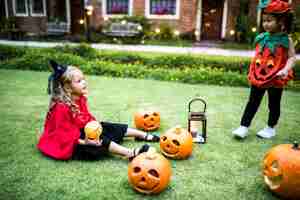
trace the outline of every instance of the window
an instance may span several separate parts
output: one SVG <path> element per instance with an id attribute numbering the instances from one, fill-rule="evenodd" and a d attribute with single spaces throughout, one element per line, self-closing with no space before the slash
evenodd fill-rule
<path id="1" fill-rule="evenodd" d="M 31 0 L 31 15 L 34 16 L 45 16 L 45 0 Z"/>
<path id="2" fill-rule="evenodd" d="M 104 16 L 114 16 L 118 17 L 119 16 L 128 15 L 130 16 L 132 12 L 132 4 L 133 0 L 104 0 L 102 6 L 103 4 L 103 10 Z"/>
<path id="3" fill-rule="evenodd" d="M 29 16 L 29 9 L 30 11 L 30 15 L 33 16 L 46 16 L 46 0 L 13 0 L 13 8 L 15 16 Z"/>
<path id="4" fill-rule="evenodd" d="M 179 12 L 180 4 L 180 0 L 146 0 L 146 15 L 148 18 L 157 19 L 179 19 Z"/>
<path id="5" fill-rule="evenodd" d="M 176 13 L 176 0 L 151 0 L 150 3 L 150 14 L 153 15 L 175 15 Z"/>
<path id="6" fill-rule="evenodd" d="M 107 12 L 107 14 L 111 15 L 115 14 L 120 15 L 127 15 L 128 13 L 129 4 L 129 0 L 107 0 L 106 8 Z"/>
<path id="7" fill-rule="evenodd" d="M 13 0 L 13 4 L 14 12 L 16 16 L 28 16 L 28 9 L 27 0 Z"/>

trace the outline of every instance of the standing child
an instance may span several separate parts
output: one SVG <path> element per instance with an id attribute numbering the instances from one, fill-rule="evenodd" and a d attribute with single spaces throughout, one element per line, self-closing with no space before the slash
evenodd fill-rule
<path id="1" fill-rule="evenodd" d="M 290 5 L 286 2 L 279 0 L 262 0 L 259 5 L 262 10 L 262 27 L 266 30 L 255 38 L 256 49 L 255 56 L 252 61 L 249 70 L 248 79 L 251 85 L 250 96 L 242 117 L 240 127 L 233 131 L 233 135 L 240 138 L 245 138 L 248 134 L 248 129 L 254 116 L 257 111 L 266 90 L 268 94 L 268 102 L 269 114 L 267 126 L 256 134 L 262 138 L 271 138 L 276 135 L 275 128 L 274 128 L 278 121 L 280 114 L 280 105 L 283 88 L 289 80 L 293 78 L 293 73 L 292 69 L 296 60 L 294 46 L 292 41 L 288 34 L 291 30 L 293 18 Z"/>
<path id="2" fill-rule="evenodd" d="M 120 124 L 105 122 L 101 122 L 103 130 L 98 142 L 91 140 L 84 140 L 85 135 L 84 130 L 85 125 L 89 122 L 95 120 L 95 117 L 90 113 L 88 109 L 86 96 L 88 92 L 86 82 L 83 74 L 77 67 L 69 66 L 66 67 L 58 64 L 53 61 L 49 61 L 54 71 L 48 81 L 48 93 L 51 95 L 49 107 L 44 126 L 44 130 L 37 145 L 38 149 L 45 155 L 60 160 L 67 160 L 72 158 L 81 159 L 97 159 L 108 152 L 114 153 L 126 157 L 130 160 L 139 154 L 148 151 L 149 145 L 145 144 L 140 148 L 130 149 L 120 145 L 124 136 L 134 137 L 137 139 L 148 141 L 157 142 L 159 141 L 159 136 L 148 134 L 138 130 L 130 128 L 125 124 Z"/>

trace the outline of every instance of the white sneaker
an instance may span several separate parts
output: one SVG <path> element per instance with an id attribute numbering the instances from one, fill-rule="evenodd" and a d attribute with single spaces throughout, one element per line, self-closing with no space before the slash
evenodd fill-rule
<path id="1" fill-rule="evenodd" d="M 232 132 L 233 135 L 242 139 L 246 137 L 248 134 L 248 127 L 242 126 L 239 127 Z"/>
<path id="2" fill-rule="evenodd" d="M 275 136 L 276 134 L 276 133 L 275 129 L 268 126 L 258 132 L 256 135 L 262 138 L 269 139 Z"/>

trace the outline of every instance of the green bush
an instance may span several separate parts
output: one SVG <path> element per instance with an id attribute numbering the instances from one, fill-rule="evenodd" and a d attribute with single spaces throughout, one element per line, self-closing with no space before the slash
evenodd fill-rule
<path id="1" fill-rule="evenodd" d="M 55 50 L 60 51 L 58 52 L 73 54 L 82 57 L 86 59 L 96 59 L 98 56 L 98 51 L 90 46 L 90 45 L 86 43 L 82 43 L 79 45 L 72 46 L 68 45 L 60 46 L 55 47 Z"/>
<path id="2" fill-rule="evenodd" d="M 7 59 L 1 62 L 0 63 L 0 68 L 13 69 L 35 70 L 40 71 L 44 71 L 49 69 L 48 65 L 49 59 L 53 59 L 61 63 L 63 63 L 67 65 L 75 65 L 80 66 L 85 64 L 86 62 L 82 57 L 78 56 L 68 53 L 62 53 L 58 52 L 54 49 L 36 49 L 32 48 L 34 49 L 27 49 L 23 56 L 16 57 L 12 59 Z"/>
<path id="3" fill-rule="evenodd" d="M 14 58 L 23 56 L 25 53 L 27 49 L 26 47 L 17 47 L 4 45 L 0 45 L 0 61 Z"/>
<path id="4" fill-rule="evenodd" d="M 236 86 L 248 86 L 246 74 L 250 62 L 250 58 L 212 56 L 172 55 L 161 55 L 137 53 L 102 51 L 98 51 L 85 44 L 78 46 L 68 46 L 52 48 L 29 48 L 13 47 L 7 48 L 0 45 L 1 51 L 9 49 L 4 53 L 6 57 L 0 61 L 0 68 L 34 70 L 42 71 L 49 70 L 48 63 L 51 58 L 61 63 L 68 65 L 78 65 L 86 73 L 90 74 L 120 77 L 145 78 L 155 79 L 159 80 L 176 81 L 193 84 L 197 83 L 201 83 Z M 295 69 L 299 80 L 300 62 L 298 61 Z M 298 82 L 291 82 L 290 86 L 298 88 L 299 86 Z"/>

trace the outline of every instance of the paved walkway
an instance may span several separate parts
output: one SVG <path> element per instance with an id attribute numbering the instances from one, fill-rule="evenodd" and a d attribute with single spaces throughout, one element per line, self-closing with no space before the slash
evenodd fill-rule
<path id="1" fill-rule="evenodd" d="M 166 46 L 144 45 L 128 45 L 106 44 L 91 44 L 92 47 L 101 50 L 121 50 L 128 51 L 151 52 L 171 53 L 194 54 L 200 54 L 215 55 L 230 56 L 234 56 L 251 57 L 254 55 L 254 51 L 242 50 L 233 50 L 223 49 L 212 47 L 180 47 Z M 23 46 L 40 47 L 51 47 L 63 45 L 67 44 L 70 45 L 78 45 L 78 43 L 64 42 L 47 42 L 25 41 L 18 41 L 0 40 L 0 44 L 11 45 Z M 300 59 L 300 54 L 295 55 L 299 61 Z"/>

